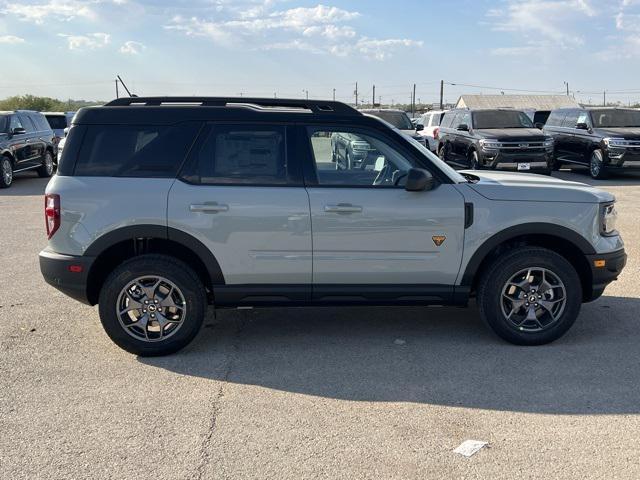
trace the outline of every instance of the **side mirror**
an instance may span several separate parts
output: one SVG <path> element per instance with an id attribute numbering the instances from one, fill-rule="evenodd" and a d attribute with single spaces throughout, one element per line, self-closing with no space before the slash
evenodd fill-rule
<path id="1" fill-rule="evenodd" d="M 415 129 L 417 130 L 415 131 L 423 131 L 424 129 L 424 125 L 422 124 L 417 124 Z"/>
<path id="2" fill-rule="evenodd" d="M 22 127 L 16 127 L 11 130 L 11 134 L 14 135 L 25 134 L 26 132 L 26 130 Z"/>
<path id="3" fill-rule="evenodd" d="M 431 173 L 424 169 L 416 168 L 412 168 L 408 171 L 405 186 L 405 191 L 425 191 L 432 190 L 435 185 L 435 181 Z"/>
<path id="4" fill-rule="evenodd" d="M 589 128 L 587 124 L 585 123 L 577 123 L 575 128 L 577 129 L 584 130 L 589 130 Z"/>
<path id="5" fill-rule="evenodd" d="M 469 131 L 469 126 L 466 124 L 459 124 L 457 128 L 458 131 Z"/>
<path id="6" fill-rule="evenodd" d="M 544 126 L 544 124 L 540 122 L 537 122 L 534 124 L 535 128 L 542 130 Z"/>

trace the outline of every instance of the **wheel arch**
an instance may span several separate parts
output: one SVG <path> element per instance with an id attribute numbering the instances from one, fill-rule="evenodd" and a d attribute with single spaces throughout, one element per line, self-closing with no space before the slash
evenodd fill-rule
<path id="1" fill-rule="evenodd" d="M 473 292 L 483 272 L 496 258 L 507 250 L 521 246 L 537 246 L 549 249 L 561 255 L 570 262 L 577 272 L 581 280 L 584 299 L 587 299 L 586 293 L 591 290 L 592 274 L 586 255 L 591 255 L 597 253 L 592 245 L 583 237 L 573 230 L 559 225 L 542 223 L 530 223 L 511 227 L 490 237 L 479 247 L 468 262 L 461 280 L 461 286 L 470 288 Z"/>
<path id="2" fill-rule="evenodd" d="M 91 305 L 96 304 L 103 284 L 109 274 L 124 261 L 128 259 L 144 253 L 154 253 L 168 255 L 183 261 L 194 270 L 211 295 L 214 285 L 221 285 L 225 284 L 223 273 L 216 258 L 206 246 L 192 235 L 176 229 L 159 225 L 136 225 L 119 228 L 103 235 L 94 241 L 85 251 L 84 256 L 95 258 L 88 273 L 87 282 L 87 296 Z"/>

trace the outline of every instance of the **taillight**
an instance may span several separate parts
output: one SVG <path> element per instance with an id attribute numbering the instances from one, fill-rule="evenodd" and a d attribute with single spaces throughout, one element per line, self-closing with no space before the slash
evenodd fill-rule
<path id="1" fill-rule="evenodd" d="M 45 194 L 45 215 L 47 234 L 49 240 L 52 237 L 60 226 L 60 196 L 57 194 Z"/>
<path id="2" fill-rule="evenodd" d="M 439 139 L 439 127 L 436 127 L 434 130 L 433 135 L 435 140 Z"/>

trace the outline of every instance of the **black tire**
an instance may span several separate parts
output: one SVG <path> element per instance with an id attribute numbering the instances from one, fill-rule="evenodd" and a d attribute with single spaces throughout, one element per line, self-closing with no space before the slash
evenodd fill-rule
<path id="1" fill-rule="evenodd" d="M 127 260 L 115 269 L 104 282 L 99 297 L 99 314 L 104 329 L 113 342 L 126 351 L 141 356 L 154 356 L 167 355 L 178 351 L 190 343 L 198 333 L 206 315 L 207 301 L 205 288 L 194 271 L 185 263 L 169 256 L 153 254 L 146 254 Z M 121 323 L 117 310 L 121 291 L 136 279 L 146 276 L 157 276 L 165 278 L 175 285 L 184 298 L 186 312 L 179 327 L 175 332 L 163 340 L 149 341 L 137 338 L 130 334 Z"/>
<path id="2" fill-rule="evenodd" d="M 607 173 L 604 167 L 603 160 L 603 154 L 601 149 L 595 149 L 591 154 L 589 161 L 589 173 L 593 179 L 601 180 L 607 178 Z"/>
<path id="3" fill-rule="evenodd" d="M 498 336 L 511 343 L 518 345 L 540 345 L 550 343 L 565 334 L 574 323 L 579 313 L 582 301 L 582 288 L 579 276 L 571 264 L 562 256 L 552 251 L 538 247 L 518 247 L 499 257 L 484 271 L 477 288 L 477 300 L 481 317 Z M 531 328 L 518 326 L 507 318 L 503 292 L 511 278 L 530 268 L 547 270 L 547 277 L 553 275 L 563 283 L 566 299 L 563 309 L 557 312 L 557 319 L 550 321 L 546 327 L 536 331 Z M 542 319 L 555 318 L 543 308 L 535 309 L 536 303 L 533 309 L 539 312 L 537 316 Z M 526 317 L 526 310 L 532 308 L 522 305 L 518 311 Z M 528 301 L 530 293 L 526 293 L 520 301 Z M 524 283 L 530 287 L 533 283 Z M 554 304 L 547 300 L 546 304 Z M 522 288 L 523 294 L 527 288 Z"/>
<path id="4" fill-rule="evenodd" d="M 445 162 L 448 162 L 449 144 L 446 144 L 441 146 L 439 150 L 438 155 L 441 160 Z"/>
<path id="5" fill-rule="evenodd" d="M 0 156 L 0 188 L 7 188 L 11 186 L 13 181 L 13 166 L 12 162 L 10 158 L 6 156 Z"/>
<path id="6" fill-rule="evenodd" d="M 52 176 L 54 172 L 55 168 L 52 154 L 48 150 L 45 152 L 45 156 L 43 160 L 43 164 L 37 169 L 38 176 L 42 178 L 47 178 Z"/>

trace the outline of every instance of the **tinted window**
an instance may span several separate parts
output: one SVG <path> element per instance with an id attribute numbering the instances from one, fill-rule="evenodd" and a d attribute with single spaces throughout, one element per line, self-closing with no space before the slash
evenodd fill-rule
<path id="1" fill-rule="evenodd" d="M 175 176 L 197 132 L 199 124 L 191 122 L 168 126 L 112 125 L 93 125 L 87 126 L 75 169 L 75 176 L 108 176 L 169 178 Z"/>
<path id="2" fill-rule="evenodd" d="M 9 124 L 10 122 L 9 128 L 12 132 L 15 128 L 24 128 L 18 116 L 16 115 L 11 115 L 10 117 Z"/>
<path id="3" fill-rule="evenodd" d="M 579 110 L 572 110 L 567 113 L 562 126 L 570 128 L 575 128 L 577 123 L 577 122 L 580 112 Z"/>
<path id="4" fill-rule="evenodd" d="M 411 122 L 407 114 L 403 112 L 387 111 L 379 111 L 377 112 L 369 112 L 373 115 L 379 117 L 391 124 L 395 127 L 401 130 L 408 130 L 413 129 Z"/>
<path id="5" fill-rule="evenodd" d="M 33 121 L 37 129 L 37 130 L 42 131 L 51 130 L 51 128 L 45 118 L 44 115 L 37 113 L 32 113 L 34 114 L 30 114 L 30 117 Z"/>
<path id="6" fill-rule="evenodd" d="M 330 131 L 310 128 L 309 132 L 318 181 L 318 185 L 393 187 L 396 180 L 400 181 L 402 176 L 411 168 L 417 165 L 376 136 L 350 130 Z"/>
<path id="7" fill-rule="evenodd" d="M 28 134 L 37 130 L 35 126 L 31 120 L 27 115 L 23 113 L 19 113 L 18 116 L 22 125 L 25 129 Z"/>
<path id="8" fill-rule="evenodd" d="M 471 128 L 471 116 L 470 112 L 461 112 L 456 119 L 456 124 L 453 126 L 456 128 L 461 125 L 464 124 Z"/>
<path id="9" fill-rule="evenodd" d="M 562 110 L 556 110 L 551 112 L 544 126 L 562 126 L 565 117 L 568 111 Z"/>
<path id="10" fill-rule="evenodd" d="M 550 111 L 536 111 L 533 118 L 534 124 L 539 123 L 545 125 L 550 115 Z"/>
<path id="11" fill-rule="evenodd" d="M 482 111 L 474 112 L 474 127 L 478 129 L 491 129 L 514 128 L 533 128 L 533 124 L 530 118 L 525 113 L 520 111 L 498 110 L 494 110 L 492 111 Z"/>
<path id="12" fill-rule="evenodd" d="M 9 116 L 5 115 L 0 115 L 0 133 L 4 133 L 8 132 L 9 126 Z"/>
<path id="13" fill-rule="evenodd" d="M 231 125 L 215 125 L 206 132 L 204 139 L 196 150 L 184 176 L 189 182 L 204 184 L 230 184 L 283 185 L 294 183 L 286 159 L 286 131 L 284 126 L 253 126 Z"/>
<path id="14" fill-rule="evenodd" d="M 46 119 L 51 129 L 63 129 L 67 127 L 67 118 L 63 115 L 46 115 Z"/>
<path id="15" fill-rule="evenodd" d="M 618 109 L 604 109 L 600 110 L 592 110 L 591 115 L 595 128 L 637 127 L 640 127 L 640 111 L 636 110 Z"/>
<path id="16" fill-rule="evenodd" d="M 454 121 L 454 119 L 458 112 L 452 111 L 451 112 L 447 112 L 441 122 L 441 127 L 451 127 Z"/>

